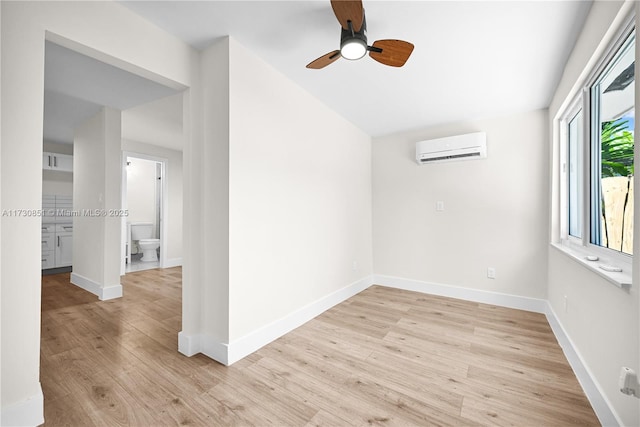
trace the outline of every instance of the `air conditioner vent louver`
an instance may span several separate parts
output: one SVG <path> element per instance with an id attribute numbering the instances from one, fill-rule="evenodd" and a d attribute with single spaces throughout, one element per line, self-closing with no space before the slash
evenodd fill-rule
<path id="1" fill-rule="evenodd" d="M 454 155 L 450 155 L 437 157 L 420 159 L 421 164 L 422 163 L 426 163 L 436 161 L 449 160 L 466 158 L 467 157 L 473 157 L 480 156 L 480 153 L 466 153 L 464 154 Z"/>
<path id="2" fill-rule="evenodd" d="M 486 134 L 482 132 L 473 133 L 417 142 L 416 145 L 416 159 L 418 164 L 422 164 L 436 162 L 442 162 L 486 158 Z"/>

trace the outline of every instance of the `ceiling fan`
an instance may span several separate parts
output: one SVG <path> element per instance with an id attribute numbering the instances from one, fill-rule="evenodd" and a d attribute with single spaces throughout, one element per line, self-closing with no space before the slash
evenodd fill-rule
<path id="1" fill-rule="evenodd" d="M 350 60 L 362 59 L 368 51 L 371 58 L 385 65 L 396 67 L 402 67 L 410 56 L 414 48 L 414 44 L 401 40 L 392 39 L 378 40 L 369 47 L 367 43 L 366 26 L 366 19 L 361 0 L 331 0 L 331 6 L 341 26 L 341 37 L 340 48 L 324 55 L 309 63 L 306 67 L 312 69 L 321 69 L 334 62 L 341 57 Z"/>

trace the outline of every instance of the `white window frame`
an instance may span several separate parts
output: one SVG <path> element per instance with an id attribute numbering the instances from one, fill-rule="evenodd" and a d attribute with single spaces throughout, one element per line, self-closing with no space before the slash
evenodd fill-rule
<path id="1" fill-rule="evenodd" d="M 561 183 L 561 200 L 560 221 L 561 226 L 560 233 L 561 240 L 567 240 L 576 245 L 583 245 L 586 231 L 585 226 L 584 209 L 589 207 L 585 203 L 585 198 L 589 195 L 584 194 L 585 179 L 588 179 L 585 169 L 585 150 L 585 114 L 584 97 L 581 93 L 572 102 L 566 112 L 560 120 L 560 136 L 561 142 L 560 161 L 562 178 Z M 582 226 L 580 238 L 570 235 L 569 214 L 569 139 L 568 128 L 570 121 L 580 112 L 582 112 L 583 118 L 582 165 L 582 179 L 579 185 L 583 186 L 583 202 L 581 208 Z"/>
<path id="2" fill-rule="evenodd" d="M 560 113 L 556 122 L 559 127 L 559 185 L 559 234 L 557 238 L 560 243 L 553 245 L 560 249 L 611 282 L 622 287 L 630 286 L 633 256 L 616 250 L 604 247 L 591 243 L 591 161 L 592 133 L 591 90 L 601 75 L 622 47 L 635 28 L 635 15 L 629 15 L 607 48 L 601 58 L 578 89 L 578 93 L 573 95 L 570 101 Z M 582 190 L 583 194 L 581 218 L 582 217 L 581 238 L 569 235 L 569 190 L 568 125 L 571 120 L 582 109 L 583 124 L 582 143 Z M 623 268 L 622 273 L 605 271 L 601 266 L 613 266 Z M 597 257 L 597 261 L 589 261 L 586 257 Z M 640 251 L 640 244 L 636 246 L 634 241 L 634 250 Z M 637 203 L 636 208 L 640 208 Z"/>

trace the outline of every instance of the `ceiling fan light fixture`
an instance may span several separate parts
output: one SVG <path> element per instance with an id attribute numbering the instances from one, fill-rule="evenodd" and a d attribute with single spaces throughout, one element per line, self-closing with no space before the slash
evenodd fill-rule
<path id="1" fill-rule="evenodd" d="M 306 69 L 321 69 L 331 64 L 340 58 L 344 58 L 348 60 L 358 60 L 362 58 L 369 52 L 370 57 L 381 64 L 394 67 L 402 67 L 410 56 L 414 48 L 414 44 L 402 40 L 392 39 L 377 40 L 370 47 L 367 42 L 367 29 L 366 18 L 362 4 L 362 0 L 331 0 L 331 6 L 341 26 L 340 50 L 335 50 L 324 55 L 307 64 Z"/>
<path id="2" fill-rule="evenodd" d="M 360 59 L 365 56 L 367 50 L 367 46 L 366 42 L 358 38 L 351 38 L 344 41 L 341 45 L 340 52 L 342 57 L 349 60 L 356 60 Z"/>

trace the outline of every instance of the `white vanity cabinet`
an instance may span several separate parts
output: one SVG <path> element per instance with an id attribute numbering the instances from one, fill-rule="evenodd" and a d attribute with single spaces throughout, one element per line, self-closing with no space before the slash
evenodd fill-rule
<path id="1" fill-rule="evenodd" d="M 56 267 L 64 267 L 72 265 L 72 250 L 73 230 L 73 226 L 70 224 L 59 224 L 56 226 L 55 249 L 55 259 Z"/>
<path id="2" fill-rule="evenodd" d="M 73 224 L 42 224 L 42 269 L 64 267 L 68 267 L 72 265 L 72 254 Z"/>
<path id="3" fill-rule="evenodd" d="M 42 250 L 41 254 L 42 264 L 42 269 L 55 268 L 55 224 L 42 224 Z"/>
<path id="4" fill-rule="evenodd" d="M 73 156 L 71 155 L 47 152 L 43 152 L 43 170 L 51 170 L 67 172 L 73 172 Z"/>
<path id="5" fill-rule="evenodd" d="M 43 199 L 42 206 L 43 210 L 42 223 L 42 269 L 46 269 L 64 267 L 68 267 L 72 265 L 72 244 L 73 236 L 72 211 L 72 196 L 50 195 L 43 195 Z"/>

